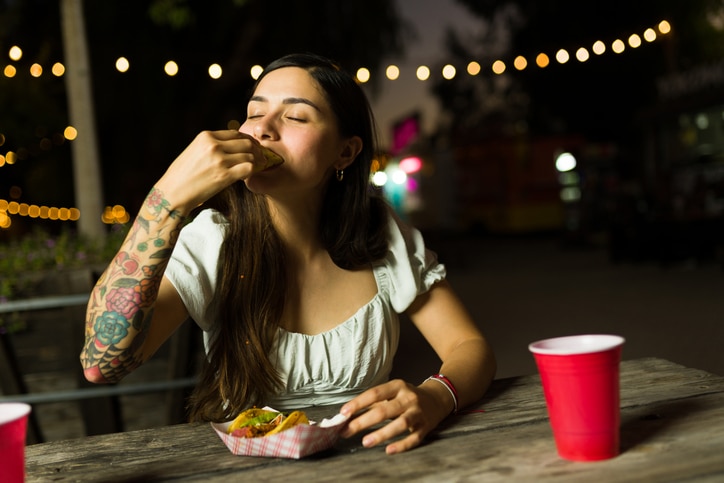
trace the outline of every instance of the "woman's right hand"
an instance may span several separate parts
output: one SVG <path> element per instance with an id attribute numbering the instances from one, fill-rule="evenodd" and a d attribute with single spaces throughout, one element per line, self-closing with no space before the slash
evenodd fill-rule
<path id="1" fill-rule="evenodd" d="M 263 158 L 259 143 L 249 135 L 232 130 L 202 131 L 172 163 L 156 185 L 164 194 L 172 208 L 182 213 L 186 214 L 222 190 L 235 182 L 246 179 L 252 174 L 255 162 L 261 162 Z"/>

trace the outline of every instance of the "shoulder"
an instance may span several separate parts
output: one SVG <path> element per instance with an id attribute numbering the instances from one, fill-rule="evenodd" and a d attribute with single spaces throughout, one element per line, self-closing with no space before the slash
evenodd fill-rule
<path id="1" fill-rule="evenodd" d="M 420 231 L 402 220 L 390 210 L 387 228 L 389 245 L 387 254 L 381 262 L 378 269 L 382 283 L 382 291 L 387 293 L 396 311 L 401 312 L 407 309 L 417 296 L 429 290 L 433 284 L 446 278 L 446 269 L 438 260 L 436 253 L 428 248 Z"/>
<path id="2" fill-rule="evenodd" d="M 412 225 L 404 221 L 390 208 L 387 215 L 388 258 L 392 257 L 401 256 L 405 257 L 412 256 L 416 256 L 428 251 L 423 237 L 420 231 Z"/>
<path id="3" fill-rule="evenodd" d="M 179 239 L 179 243 L 183 244 L 192 242 L 195 240 L 205 240 L 207 244 L 217 240 L 223 240 L 228 225 L 228 221 L 221 213 L 214 209 L 205 209 L 200 212 L 186 225 L 182 228 Z"/>

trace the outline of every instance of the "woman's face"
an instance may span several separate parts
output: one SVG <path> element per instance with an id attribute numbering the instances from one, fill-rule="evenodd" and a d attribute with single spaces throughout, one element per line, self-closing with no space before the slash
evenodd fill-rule
<path id="1" fill-rule="evenodd" d="M 247 118 L 238 131 L 251 135 L 263 145 L 280 155 L 285 161 L 282 165 L 255 174 L 245 181 L 251 191 L 273 194 L 283 187 L 279 193 L 290 194 L 294 192 L 321 189 L 333 171 L 340 165 L 346 142 L 339 135 L 336 119 L 318 84 L 303 68 L 286 67 L 270 72 L 260 81 L 248 105 Z"/>

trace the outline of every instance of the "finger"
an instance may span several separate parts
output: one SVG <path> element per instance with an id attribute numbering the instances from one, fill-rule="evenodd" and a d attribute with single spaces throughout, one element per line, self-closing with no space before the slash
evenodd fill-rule
<path id="1" fill-rule="evenodd" d="M 390 399 L 394 397 L 397 391 L 393 384 L 394 380 L 386 383 L 376 386 L 365 391 L 348 402 L 340 408 L 340 412 L 345 415 L 350 417 L 356 413 L 371 406 L 376 403 Z"/>
<path id="2" fill-rule="evenodd" d="M 248 157 L 236 164 L 229 167 L 228 170 L 232 178 L 238 181 L 243 180 L 247 178 L 253 174 L 254 170 L 254 164 Z"/>
<path id="3" fill-rule="evenodd" d="M 393 442 L 386 446 L 386 454 L 390 455 L 400 453 L 414 448 L 420 445 L 424 438 L 424 434 L 419 431 L 415 431 L 408 436 L 400 440 Z"/>
<path id="4" fill-rule="evenodd" d="M 250 135 L 240 132 L 236 130 L 230 130 L 225 130 L 211 131 L 210 134 L 219 141 L 238 139 L 254 139 Z"/>
<path id="5" fill-rule="evenodd" d="M 348 437 L 379 424 L 389 419 L 385 410 L 380 403 L 368 408 L 362 412 L 357 413 L 353 418 L 349 420 L 342 434 L 343 437 Z"/>
<path id="6" fill-rule="evenodd" d="M 405 437 L 387 445 L 386 452 L 389 454 L 405 451 L 419 445 L 427 432 L 423 426 L 417 427 L 404 415 L 397 418 L 382 428 L 367 435 L 362 440 L 363 446 L 368 447 L 372 447 L 395 438 L 401 435 L 406 435 Z"/>
<path id="7" fill-rule="evenodd" d="M 232 138 L 226 139 L 218 139 L 217 142 L 224 152 L 228 154 L 249 153 L 257 157 L 261 155 L 261 148 L 257 141 L 250 138 Z"/>

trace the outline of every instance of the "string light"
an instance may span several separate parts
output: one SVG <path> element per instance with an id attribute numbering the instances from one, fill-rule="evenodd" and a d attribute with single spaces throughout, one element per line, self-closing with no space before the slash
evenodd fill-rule
<path id="1" fill-rule="evenodd" d="M 116 65 L 115 63 L 116 68 L 119 72 L 124 73 L 128 71 L 130 67 L 130 63 L 127 58 L 123 57 L 119 57 L 116 61 Z"/>
<path id="2" fill-rule="evenodd" d="M 445 79 L 450 80 L 454 78 L 456 74 L 456 70 L 454 66 L 450 64 L 448 64 L 443 67 L 442 71 L 442 75 Z"/>
<path id="3" fill-rule="evenodd" d="M 517 56 L 514 60 L 513 64 L 516 69 L 520 71 L 524 70 L 527 66 L 527 61 L 525 57 L 521 56 Z"/>
<path id="4" fill-rule="evenodd" d="M 399 78 L 400 72 L 399 68 L 395 65 L 389 65 L 386 69 L 385 74 L 387 78 L 391 80 L 395 80 Z"/>
<path id="5" fill-rule="evenodd" d="M 576 57 L 579 62 L 586 62 L 590 57 L 590 55 L 587 49 L 583 47 L 580 47 L 576 52 Z"/>
<path id="6" fill-rule="evenodd" d="M 255 80 L 257 80 L 263 71 L 263 67 L 259 65 L 254 65 L 250 70 L 251 77 Z"/>
<path id="7" fill-rule="evenodd" d="M 422 65 L 417 68 L 416 72 L 416 76 L 418 80 L 423 81 L 427 80 L 430 77 L 431 73 L 430 69 L 426 66 Z"/>
<path id="8" fill-rule="evenodd" d="M 474 61 L 472 61 L 468 64 L 467 69 L 467 71 L 469 75 L 473 76 L 478 75 L 481 71 L 482 70 L 481 66 L 478 62 Z"/>
<path id="9" fill-rule="evenodd" d="M 543 68 L 547 67 L 550 63 L 550 60 L 547 54 L 543 53 L 539 53 L 536 57 L 536 64 L 539 68 Z"/>
<path id="10" fill-rule="evenodd" d="M 222 69 L 220 65 L 216 63 L 215 63 L 210 66 L 208 70 L 209 76 L 213 79 L 219 79 L 222 75 Z"/>
<path id="11" fill-rule="evenodd" d="M 178 64 L 174 61 L 169 61 L 165 64 L 164 69 L 165 73 L 169 76 L 172 77 L 178 74 L 179 70 Z"/>
<path id="12" fill-rule="evenodd" d="M 603 42 L 599 40 L 593 43 L 592 50 L 596 55 L 600 55 L 604 54 L 606 50 L 606 46 L 604 42 Z"/>
<path id="13" fill-rule="evenodd" d="M 81 212 L 76 208 L 64 208 L 41 206 L 0 199 L 0 229 L 8 228 L 11 223 L 10 215 L 64 221 L 78 221 Z M 650 43 L 671 32 L 671 24 L 663 19 L 653 28 L 647 28 L 642 35 L 634 33 L 627 37 L 628 45 L 634 49 L 640 47 L 644 41 Z M 101 217 L 104 223 L 126 223 L 131 219 L 128 213 L 120 204 L 112 207 L 106 207 Z M 25 148 L 20 148 L 15 151 L 7 151 L 4 155 L 0 153 L 0 167 L 15 164 L 18 159 L 23 159 L 29 151 Z M 542 52 L 535 57 L 535 65 L 540 69 L 549 67 L 551 62 L 549 55 Z M 116 70 L 122 74 L 130 70 L 130 61 L 125 57 L 118 57 L 115 63 Z M 415 72 L 416 78 L 421 81 L 430 79 L 431 73 L 429 66 L 419 65 Z M 220 79 L 224 73 L 221 65 L 215 63 L 208 66 L 208 75 L 213 79 Z M 499 76 L 507 70 L 506 62 L 498 58 L 490 66 L 491 71 Z M 164 72 L 171 77 L 178 75 L 180 70 L 179 65 L 170 59 L 164 66 Z M 19 62 L 23 57 L 23 50 L 18 46 L 13 46 L 8 50 L 8 55 L 12 62 Z M 366 83 L 371 79 L 371 72 L 366 67 L 360 67 L 356 73 L 357 82 Z M 562 48 L 557 50 L 554 57 L 559 64 L 565 64 L 571 59 L 567 49 Z M 580 62 L 586 62 L 591 58 L 587 47 L 580 47 L 574 51 L 576 59 Z M 594 55 L 601 56 L 607 51 L 607 45 L 599 39 L 590 47 Z M 480 74 L 484 68 L 476 61 L 470 61 L 466 67 L 466 72 L 472 76 Z M 513 66 L 520 72 L 528 67 L 528 61 L 522 54 L 514 57 Z M 626 50 L 626 43 L 619 38 L 611 42 L 611 51 L 619 55 Z M 400 79 L 400 68 L 390 64 L 385 70 L 386 77 L 390 80 Z M 442 77 L 449 80 L 457 75 L 456 67 L 448 63 L 441 70 Z M 56 77 L 65 76 L 66 68 L 61 62 L 55 62 L 49 71 Z M 17 67 L 11 64 L 6 64 L 1 72 L 8 78 L 15 78 L 18 73 Z M 45 69 L 38 63 L 33 63 L 29 70 L 32 77 L 40 79 Z M 78 136 L 77 130 L 69 125 L 64 131 L 62 137 L 71 141 Z M 249 72 L 253 80 L 258 79 L 264 68 L 259 65 L 253 65 Z M 40 149 L 46 150 L 51 148 L 53 143 L 49 138 L 43 138 L 39 143 Z M 0 147 L 5 143 L 5 136 L 0 133 Z"/>
<path id="14" fill-rule="evenodd" d="M 371 77 L 370 72 L 368 69 L 363 67 L 364 68 L 359 68 L 356 73 L 356 79 L 361 83 L 365 83 L 369 81 Z"/>
<path id="15" fill-rule="evenodd" d="M 15 62 L 19 61 L 22 57 L 23 53 L 21 48 L 17 46 L 12 46 L 9 50 L 8 54 L 11 60 L 15 61 Z"/>
<path id="16" fill-rule="evenodd" d="M 668 35 L 671 31 L 671 25 L 667 20 L 662 20 L 654 27 L 645 28 L 643 34 L 633 33 L 627 37 L 627 42 L 618 38 L 611 43 L 611 50 L 618 55 L 626 50 L 626 45 L 632 48 L 638 48 L 645 42 L 651 43 L 657 40 L 660 35 Z M 556 51 L 554 57 L 559 64 L 565 64 L 570 61 L 571 55 L 568 49 L 561 48 Z M 401 75 L 399 67 L 395 65 L 388 65 L 385 69 L 385 77 L 392 81 L 399 79 Z M 164 66 L 164 72 L 171 77 L 178 75 L 180 71 L 179 65 L 174 60 L 169 60 Z M 119 57 L 115 62 L 116 70 L 120 73 L 127 73 L 130 68 L 130 61 L 125 57 Z M 493 73 L 502 75 L 507 69 L 507 64 L 501 59 L 497 59 L 489 66 Z M 415 75 L 418 80 L 425 81 L 431 77 L 429 66 L 421 65 L 415 70 Z M 545 53 L 539 53 L 535 58 L 535 65 L 542 69 L 550 66 L 550 56 Z M 368 68 L 360 67 L 356 74 L 356 80 L 361 83 L 369 82 L 372 76 Z M 208 75 L 213 79 L 220 79 L 224 73 L 221 65 L 214 63 L 209 66 Z M 528 61 L 522 54 L 513 58 L 512 64 L 517 70 L 522 71 L 528 67 Z M 587 62 L 590 58 L 589 48 L 580 47 L 575 50 L 575 58 L 580 62 Z M 606 44 L 598 39 L 592 46 L 590 51 L 597 56 L 603 55 L 607 50 Z M 23 57 L 23 50 L 18 46 L 12 46 L 9 50 L 8 55 L 12 61 L 17 62 Z M 466 72 L 472 76 L 478 75 L 483 69 L 477 61 L 472 61 L 467 64 Z M 456 76 L 456 68 L 449 64 L 443 67 L 441 74 L 444 78 L 450 80 Z M 51 73 L 59 78 L 65 74 L 65 67 L 57 61 L 52 67 Z M 17 76 L 17 68 L 9 63 L 4 68 L 3 73 L 6 77 L 11 78 Z M 255 65 L 250 68 L 251 79 L 257 80 L 263 69 L 261 65 Z M 35 63 L 30 69 L 31 75 L 36 78 L 42 75 L 43 69 L 40 64 Z"/>

